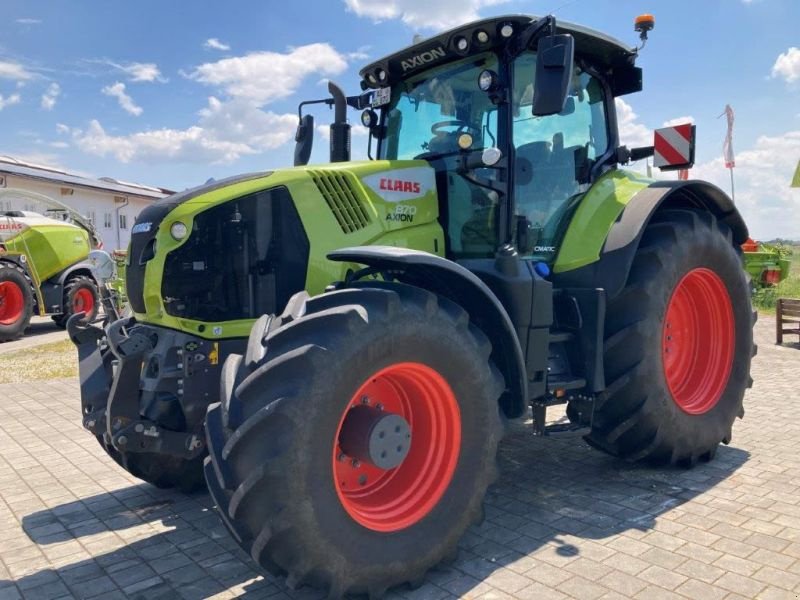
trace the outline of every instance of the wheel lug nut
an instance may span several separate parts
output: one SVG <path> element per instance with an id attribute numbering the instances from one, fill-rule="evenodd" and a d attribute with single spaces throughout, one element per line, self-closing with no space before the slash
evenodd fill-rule
<path id="1" fill-rule="evenodd" d="M 368 405 L 370 401 L 368 396 L 365 395 L 361 397 L 361 404 L 364 405 Z"/>
<path id="2" fill-rule="evenodd" d="M 382 411 L 383 409 L 384 411 L 384 405 L 381 403 L 377 403 L 376 406 L 377 409 Z"/>
<path id="3" fill-rule="evenodd" d="M 346 456 L 343 452 L 338 454 L 337 459 L 339 462 L 343 462 L 346 460 Z"/>
<path id="4" fill-rule="evenodd" d="M 357 459 L 353 459 L 351 464 L 353 468 L 359 468 L 361 464 L 359 460 Z"/>
<path id="5" fill-rule="evenodd" d="M 367 476 L 365 475 L 361 475 L 358 480 L 359 484 L 359 485 L 364 486 L 367 482 Z"/>

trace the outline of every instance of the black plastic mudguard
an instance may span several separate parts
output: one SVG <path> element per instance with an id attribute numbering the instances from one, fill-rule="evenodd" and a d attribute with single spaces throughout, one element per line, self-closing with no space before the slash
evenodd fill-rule
<path id="1" fill-rule="evenodd" d="M 514 325 L 500 300 L 482 280 L 464 267 L 454 262 L 426 252 L 389 246 L 366 246 L 340 249 L 327 255 L 330 260 L 362 264 L 387 273 L 395 280 L 425 289 L 454 301 L 465 309 L 474 323 L 487 335 L 493 345 L 493 358 L 505 378 L 507 390 L 501 399 L 501 406 L 507 418 L 516 418 L 523 415 L 527 407 L 528 389 L 525 360 Z"/>

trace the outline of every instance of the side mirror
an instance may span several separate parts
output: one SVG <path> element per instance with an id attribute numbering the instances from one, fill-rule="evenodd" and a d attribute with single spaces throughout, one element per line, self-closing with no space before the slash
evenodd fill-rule
<path id="1" fill-rule="evenodd" d="M 114 278 L 116 266 L 114 261 L 108 253 L 102 250 L 92 250 L 89 254 L 88 259 L 95 278 L 99 282 L 103 283 Z"/>
<path id="2" fill-rule="evenodd" d="M 546 116 L 560 113 L 564 110 L 574 66 L 574 38 L 568 34 L 559 34 L 541 38 L 538 43 L 537 58 L 534 82 L 533 116 Z"/>
<path id="3" fill-rule="evenodd" d="M 296 143 L 294 157 L 294 166 L 302 166 L 308 164 L 313 146 L 314 124 L 314 119 L 312 115 L 308 114 L 302 117 L 296 131 L 295 139 Z"/>

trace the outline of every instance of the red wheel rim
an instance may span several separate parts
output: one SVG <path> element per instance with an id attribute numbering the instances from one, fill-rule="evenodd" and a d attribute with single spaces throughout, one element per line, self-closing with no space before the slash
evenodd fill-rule
<path id="1" fill-rule="evenodd" d="M 95 302 L 93 293 L 88 288 L 81 288 L 76 291 L 73 297 L 73 314 L 84 312 L 87 316 L 91 316 L 93 313 Z"/>
<path id="2" fill-rule="evenodd" d="M 674 402 L 686 413 L 696 415 L 706 413 L 717 404 L 727 384 L 732 367 L 735 339 L 734 319 L 731 300 L 724 283 L 714 272 L 706 268 L 696 268 L 684 276 L 674 290 L 666 311 L 662 339 L 662 354 L 665 377 Z"/>
<path id="3" fill-rule="evenodd" d="M 333 446 L 333 478 L 338 498 L 350 517 L 363 526 L 374 531 L 389 532 L 405 529 L 420 521 L 435 507 L 450 484 L 457 465 L 461 443 L 460 410 L 453 391 L 443 377 L 430 367 L 417 363 L 398 363 L 374 373 L 355 393 L 340 420 Z M 371 464 L 354 460 L 342 452 L 338 441 L 349 410 L 364 403 L 401 416 L 409 423 L 411 431 L 411 445 L 405 460 L 396 468 L 383 470 Z"/>
<path id="4" fill-rule="evenodd" d="M 17 284 L 12 281 L 0 282 L 0 325 L 12 325 L 21 319 L 24 313 L 24 296 L 23 291 Z"/>

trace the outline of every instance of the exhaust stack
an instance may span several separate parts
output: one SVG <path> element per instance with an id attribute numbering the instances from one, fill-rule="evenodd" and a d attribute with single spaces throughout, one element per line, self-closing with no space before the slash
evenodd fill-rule
<path id="1" fill-rule="evenodd" d="M 330 126 L 330 162 L 346 162 L 350 160 L 351 152 L 351 127 L 347 122 L 346 118 L 347 106 L 347 100 L 343 91 L 335 84 L 329 81 L 328 85 L 328 89 L 334 101 L 334 110 L 335 116 L 334 121 Z"/>

